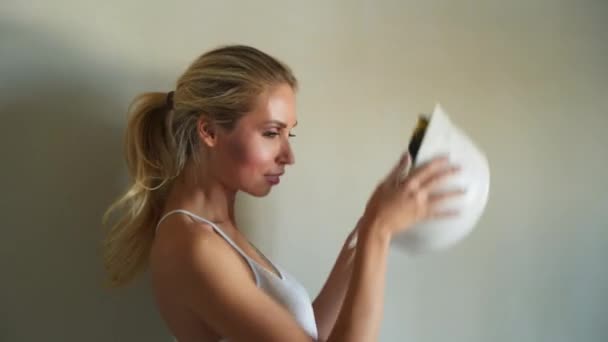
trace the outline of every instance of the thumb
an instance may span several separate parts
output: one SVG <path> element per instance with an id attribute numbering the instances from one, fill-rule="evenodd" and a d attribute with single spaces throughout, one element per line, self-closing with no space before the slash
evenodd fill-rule
<path id="1" fill-rule="evenodd" d="M 409 170 L 411 163 L 411 156 L 407 150 L 402 154 L 402 155 L 400 159 L 393 169 L 391 173 L 391 178 L 393 178 L 399 181 L 406 175 Z"/>

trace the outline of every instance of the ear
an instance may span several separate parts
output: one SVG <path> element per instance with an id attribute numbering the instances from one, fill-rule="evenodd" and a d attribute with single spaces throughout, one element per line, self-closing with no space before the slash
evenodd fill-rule
<path id="1" fill-rule="evenodd" d="M 209 147 L 215 146 L 217 142 L 217 131 L 215 126 L 213 122 L 202 116 L 197 120 L 197 129 L 198 135 L 202 142 Z"/>

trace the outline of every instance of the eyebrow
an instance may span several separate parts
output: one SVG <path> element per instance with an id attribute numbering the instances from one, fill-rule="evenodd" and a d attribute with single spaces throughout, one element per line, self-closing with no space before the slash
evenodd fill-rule
<path id="1" fill-rule="evenodd" d="M 284 122 L 277 120 L 270 120 L 265 123 L 273 123 L 278 125 L 283 128 L 287 127 L 287 126 Z M 293 127 L 296 127 L 298 123 L 297 121 L 296 121 Z"/>

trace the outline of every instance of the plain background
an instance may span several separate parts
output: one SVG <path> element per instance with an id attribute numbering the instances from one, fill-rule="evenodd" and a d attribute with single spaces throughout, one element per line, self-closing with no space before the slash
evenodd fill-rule
<path id="1" fill-rule="evenodd" d="M 298 104 L 299 125 L 293 142 L 297 161 L 278 188 L 267 198 L 240 197 L 238 207 L 242 228 L 266 255 L 298 277 L 314 297 L 318 292 L 348 232 L 353 228 L 374 185 L 388 171 L 406 146 L 418 113 L 431 111 L 437 101 L 488 155 L 493 175 L 488 207 L 473 235 L 447 251 L 411 258 L 395 249 L 390 257 L 381 341 L 452 342 L 608 341 L 608 150 L 608 1 L 215 1 L 41 1 L 4 0 L 0 6 L 0 124 L 2 237 L 0 241 L 0 341 L 170 341 L 170 337 L 155 308 L 145 276 L 126 289 L 106 291 L 101 286 L 103 276 L 99 251 L 101 214 L 128 184 L 121 146 L 126 121 L 125 110 L 132 98 L 142 91 L 171 91 L 178 76 L 199 54 L 225 43 L 251 44 L 289 63 L 301 82 Z"/>

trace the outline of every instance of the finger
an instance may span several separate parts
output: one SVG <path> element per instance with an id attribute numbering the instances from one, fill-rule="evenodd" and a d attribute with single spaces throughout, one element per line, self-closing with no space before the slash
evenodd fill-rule
<path id="1" fill-rule="evenodd" d="M 456 165 L 443 169 L 436 172 L 420 186 L 430 191 L 438 185 L 443 182 L 449 177 L 454 175 L 461 171 L 461 167 Z"/>
<path id="2" fill-rule="evenodd" d="M 404 174 L 409 174 L 410 171 L 413 163 L 411 153 L 410 155 L 409 151 L 405 153 L 407 154 L 407 161 L 406 165 L 403 170 L 404 170 Z"/>
<path id="3" fill-rule="evenodd" d="M 435 206 L 440 203 L 446 200 L 458 197 L 464 195 L 467 191 L 463 189 L 459 189 L 457 190 L 447 191 L 439 193 L 435 193 L 428 196 L 428 202 L 430 206 Z"/>
<path id="4" fill-rule="evenodd" d="M 419 167 L 412 171 L 412 172 L 409 176 L 408 184 L 409 190 L 413 191 L 417 191 L 424 183 L 438 171 L 444 169 L 448 163 L 448 156 L 443 156 L 434 159 L 426 164 Z"/>
<path id="5" fill-rule="evenodd" d="M 411 164 L 411 157 L 408 150 L 402 154 L 400 159 L 396 165 L 394 167 L 390 174 L 391 178 L 392 178 L 397 182 L 401 181 L 402 176 L 406 173 L 408 169 Z"/>
<path id="6" fill-rule="evenodd" d="M 424 164 L 420 166 L 413 171 L 412 176 L 418 178 L 422 182 L 427 178 L 434 172 L 438 170 L 443 169 L 449 162 L 449 156 L 441 156 L 435 158 Z"/>
<path id="7" fill-rule="evenodd" d="M 456 210 L 442 210 L 440 211 L 433 211 L 427 215 L 428 220 L 429 219 L 443 219 L 454 218 L 460 215 L 460 211 Z"/>

